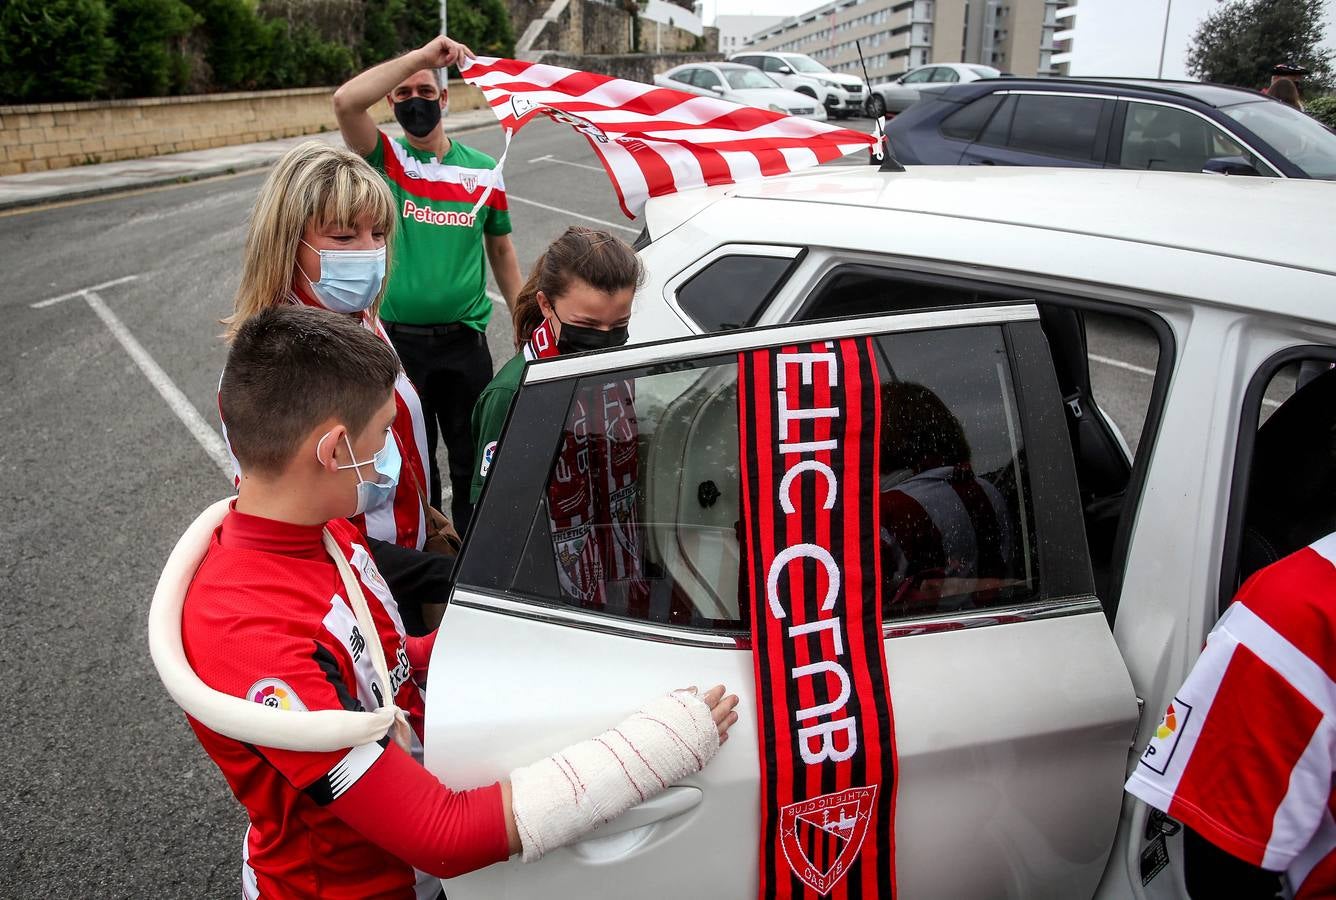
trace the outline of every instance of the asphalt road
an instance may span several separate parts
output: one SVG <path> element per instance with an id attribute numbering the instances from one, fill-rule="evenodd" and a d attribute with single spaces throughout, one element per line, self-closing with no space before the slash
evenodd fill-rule
<path id="1" fill-rule="evenodd" d="M 157 681 L 148 656 L 144 623 L 152 589 L 165 556 L 182 529 L 206 504 L 229 493 L 230 481 L 201 443 L 215 426 L 215 391 L 224 356 L 219 320 L 230 311 L 247 215 L 264 174 L 258 173 L 0 217 L 0 309 L 7 323 L 0 336 L 0 498 L 0 538 L 7 596 L 1 657 L 15 687 L 0 742 L 0 897 L 229 897 L 237 895 L 244 816 Z M 580 139 L 545 123 L 523 132 L 506 172 L 518 252 L 524 268 L 570 222 L 604 224 L 630 240 L 640 228 L 619 213 L 611 188 Z M 1092 349 L 1110 363 L 1096 365 L 1096 393 L 1135 443 L 1155 351 L 1143 336 L 1092 326 Z M 495 315 L 488 337 L 498 366 L 512 354 L 509 320 Z M 491 129 L 465 135 L 463 140 L 495 156 L 502 150 L 499 132 Z M 182 423 L 194 414 L 198 436 Z"/>

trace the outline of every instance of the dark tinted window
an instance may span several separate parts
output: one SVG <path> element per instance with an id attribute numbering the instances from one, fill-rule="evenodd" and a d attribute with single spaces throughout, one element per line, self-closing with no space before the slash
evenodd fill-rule
<path id="1" fill-rule="evenodd" d="M 1015 149 L 1041 153 L 1076 160 L 1090 160 L 1096 157 L 1096 141 L 1104 100 L 1090 98 L 1035 94 L 1017 96 L 1017 104 L 1007 145 Z"/>
<path id="2" fill-rule="evenodd" d="M 737 255 L 718 258 L 678 289 L 678 303 L 707 333 L 745 327 L 754 324 L 795 263 L 796 258 Z"/>
<path id="3" fill-rule="evenodd" d="M 1120 149 L 1120 166 L 1128 169 L 1191 172 L 1201 172 L 1207 160 L 1218 157 L 1241 156 L 1258 166 L 1257 162 L 1245 149 L 1214 125 L 1190 111 L 1153 104 L 1130 102 L 1127 107 Z"/>
<path id="4" fill-rule="evenodd" d="M 698 70 L 694 68 L 689 68 L 677 72 L 672 76 L 673 80 L 688 84 L 693 83 L 694 75 Z"/>
<path id="5" fill-rule="evenodd" d="M 992 94 L 976 100 L 946 117 L 941 124 L 940 131 L 944 136 L 961 140 L 974 141 L 993 113 L 1002 102 L 1002 95 Z"/>
<path id="6" fill-rule="evenodd" d="M 1017 103 L 1017 95 L 1008 95 L 994 116 L 990 119 L 978 138 L 981 143 L 997 146 L 1002 146 L 1006 145 Z"/>
<path id="7" fill-rule="evenodd" d="M 692 83 L 699 87 L 706 88 L 717 87 L 722 86 L 719 77 L 711 70 L 702 68 L 696 70 L 696 74 Z"/>
<path id="8" fill-rule="evenodd" d="M 779 72 L 781 68 L 786 67 L 786 64 L 778 58 L 774 57 L 761 57 L 762 69 L 767 72 Z"/>
<path id="9" fill-rule="evenodd" d="M 695 628 L 746 631 L 746 613 L 739 601 L 739 535 L 742 489 L 739 461 L 737 356 L 731 355 L 583 378 L 576 383 L 564 428 L 550 460 L 547 484 L 532 516 L 520 562 L 505 579 L 507 593 L 612 616 Z M 1032 601 L 1039 587 L 1029 478 L 1010 363 L 1000 326 L 983 326 L 885 335 L 873 339 L 883 413 L 877 426 L 882 465 L 869 484 L 876 485 L 884 617 L 892 620 Z"/>

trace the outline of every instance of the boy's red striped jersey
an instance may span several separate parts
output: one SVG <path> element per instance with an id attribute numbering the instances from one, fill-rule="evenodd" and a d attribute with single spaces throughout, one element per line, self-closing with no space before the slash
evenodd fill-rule
<path id="1" fill-rule="evenodd" d="M 412 750 L 420 760 L 423 701 L 409 661 L 408 644 L 396 606 L 357 529 L 344 519 L 327 524 L 361 583 L 378 635 L 362 634 L 336 568 L 322 546 L 319 526 L 295 526 L 232 511 L 219 528 L 187 594 L 181 632 L 187 657 L 200 678 L 215 690 L 284 709 L 377 709 L 388 694 L 408 714 L 413 727 Z M 437 897 L 440 881 L 417 871 L 345 824 L 326 807 L 350 790 L 387 751 L 384 742 L 327 753 L 284 751 L 247 744 L 220 735 L 191 719 L 192 728 L 249 814 L 250 826 L 244 843 L 243 892 L 244 897 Z M 372 664 L 369 641 L 382 641 L 390 684 L 382 684 Z"/>
<path id="2" fill-rule="evenodd" d="M 1298 900 L 1336 894 L 1336 796 L 1332 778 L 1336 767 L 1336 533 L 1262 570 L 1249 579 L 1211 633 L 1203 653 L 1167 709 L 1127 785 L 1127 791 L 1188 826 L 1225 851 L 1253 865 L 1286 874 Z"/>

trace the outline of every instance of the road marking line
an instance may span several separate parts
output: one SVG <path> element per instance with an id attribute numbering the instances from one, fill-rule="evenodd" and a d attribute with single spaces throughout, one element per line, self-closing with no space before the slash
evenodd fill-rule
<path id="1" fill-rule="evenodd" d="M 131 275 L 117 279 L 44 300 L 29 304 L 31 308 L 38 309 L 45 308 L 73 298 L 84 296 L 88 293 L 136 280 L 140 275 Z"/>
<path id="2" fill-rule="evenodd" d="M 1156 373 L 1155 370 L 1141 366 L 1136 365 L 1117 359 L 1094 354 L 1088 354 L 1088 358 L 1093 361 L 1109 366 L 1147 376 L 1154 377 Z"/>
<path id="3" fill-rule="evenodd" d="M 1088 358 L 1092 361 L 1146 376 L 1152 377 L 1156 374 L 1154 370 L 1116 359 L 1095 354 L 1088 354 Z M 1267 398 L 1262 399 L 1263 405 L 1274 408 L 1278 408 L 1282 402 Z"/>
<path id="4" fill-rule="evenodd" d="M 165 401 L 171 410 L 186 427 L 231 484 L 233 479 L 233 469 L 225 446 L 221 438 L 203 418 L 189 400 L 107 305 L 100 296 L 91 289 L 86 289 L 80 293 L 89 306 L 102 321 Z"/>
<path id="5" fill-rule="evenodd" d="M 563 160 L 550 155 L 540 157 L 529 160 L 530 164 L 542 162 L 550 162 L 599 173 L 604 174 L 605 170 L 600 167 Z"/>
<path id="6" fill-rule="evenodd" d="M 558 207 L 523 198 L 507 193 L 507 199 L 512 202 L 517 202 L 550 211 L 586 220 L 606 227 L 619 229 L 634 234 L 639 234 L 639 229 L 597 218 Z"/>

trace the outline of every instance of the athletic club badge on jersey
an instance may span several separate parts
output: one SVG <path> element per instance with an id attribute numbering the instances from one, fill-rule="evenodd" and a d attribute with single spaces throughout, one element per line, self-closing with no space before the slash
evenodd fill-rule
<path id="1" fill-rule="evenodd" d="M 790 868 L 808 886 L 822 896 L 826 896 L 845 873 L 860 851 L 872 817 L 878 786 L 872 785 L 820 796 L 783 807 L 780 816 L 780 833 L 782 849 Z"/>

